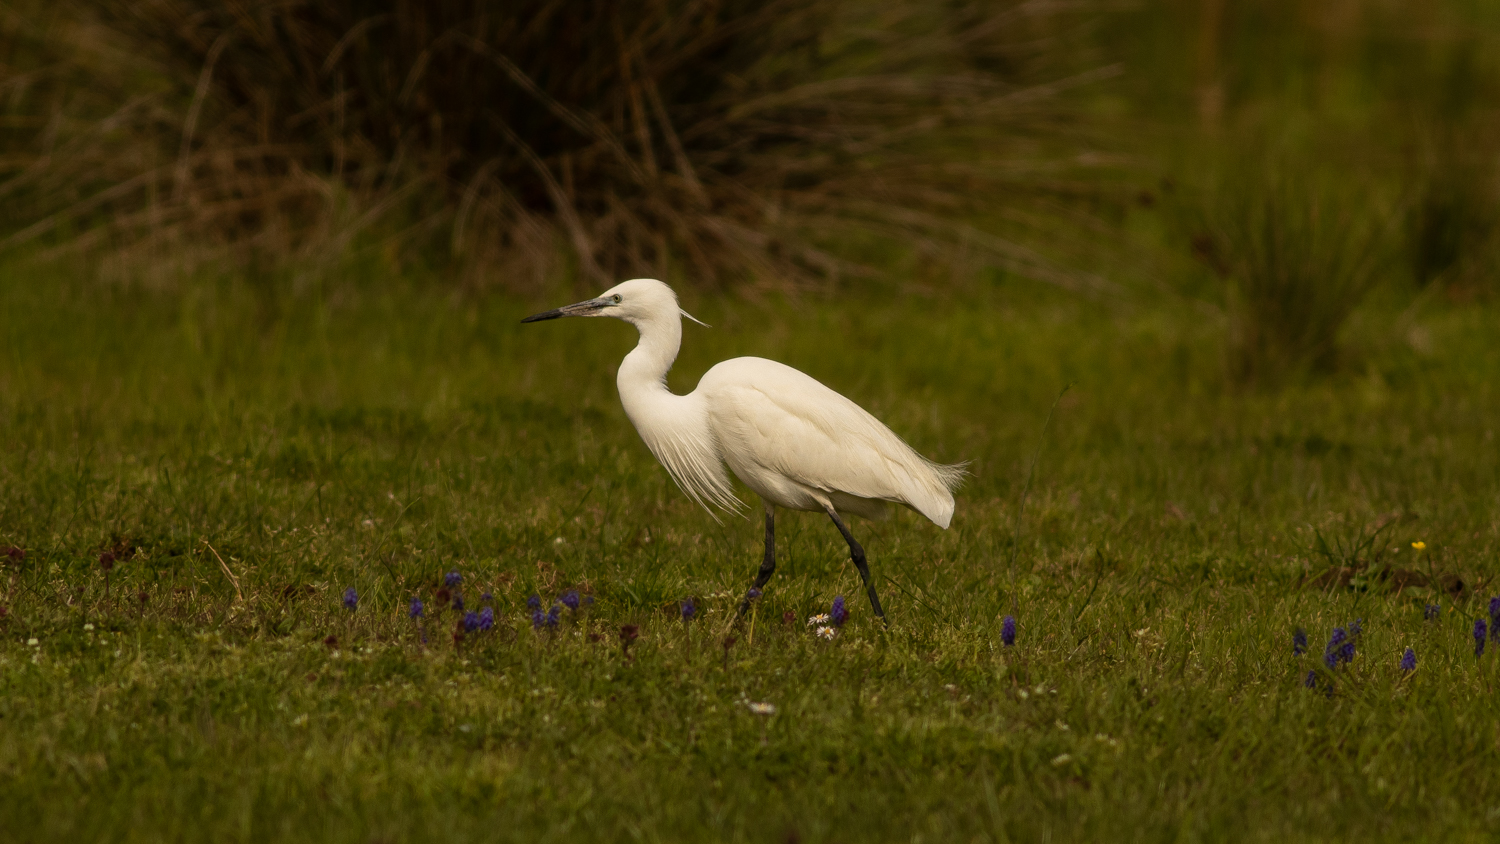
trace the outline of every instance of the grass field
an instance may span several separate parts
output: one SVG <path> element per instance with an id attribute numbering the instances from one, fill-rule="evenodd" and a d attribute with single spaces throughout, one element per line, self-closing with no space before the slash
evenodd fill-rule
<path id="1" fill-rule="evenodd" d="M 311 293 L 229 280 L 170 297 L 69 283 L 60 270 L 11 267 L 0 278 L 0 544 L 25 550 L 0 568 L 0 824 L 15 841 L 521 840 L 970 841 L 1105 840 L 1492 840 L 1500 831 L 1496 642 L 1477 660 L 1471 631 L 1495 592 L 1500 470 L 1494 440 L 1500 360 L 1492 305 L 1368 306 L 1352 324 L 1339 374 L 1268 393 L 1225 388 L 1222 325 L 1186 309 L 1109 307 L 998 280 L 948 300 L 879 294 L 759 303 L 694 295 L 684 304 L 715 328 L 689 327 L 671 386 L 686 391 L 712 362 L 743 353 L 782 359 L 857 400 L 934 459 L 974 461 L 949 532 L 904 511 L 885 523 L 856 522 L 893 623 L 874 623 L 841 539 L 822 517 L 782 516 L 780 567 L 746 627 L 730 623 L 760 557 L 758 516 L 717 523 L 679 493 L 622 416 L 612 378 L 634 332 L 609 320 L 517 325 L 521 315 L 568 301 L 453 297 L 413 282 L 364 294 L 353 284 Z M 467 610 L 493 606 L 495 629 L 453 638 L 459 617 L 437 594 L 452 570 Z M 535 632 L 525 600 L 536 593 L 545 609 L 571 588 L 594 600 Z M 1323 669 L 1324 641 L 1357 618 L 1363 629 L 1352 664 Z M 842 593 L 854 615 L 831 642 L 816 638 L 805 622 Z M 1017 509 L 1050 407 L 1064 385 L 1023 511 Z M 1000 643 L 1002 616 L 1019 619 L 1015 646 Z M 1309 653 L 1292 655 L 1296 628 L 1311 638 Z M 692 597 L 699 615 L 685 625 L 678 602 Z M 622 625 L 640 634 L 624 654 Z M 1397 668 L 1408 645 L 1418 668 Z"/>

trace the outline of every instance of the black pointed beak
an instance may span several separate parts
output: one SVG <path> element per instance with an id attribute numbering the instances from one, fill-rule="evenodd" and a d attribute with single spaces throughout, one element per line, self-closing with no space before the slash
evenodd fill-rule
<path id="1" fill-rule="evenodd" d="M 559 308 L 539 313 L 524 318 L 521 323 L 528 323 L 574 316 L 589 316 L 614 303 L 606 299 L 600 297 Z"/>

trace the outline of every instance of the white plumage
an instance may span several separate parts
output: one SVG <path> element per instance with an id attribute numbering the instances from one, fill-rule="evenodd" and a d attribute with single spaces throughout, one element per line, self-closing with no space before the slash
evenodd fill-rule
<path id="1" fill-rule="evenodd" d="M 876 615 L 883 615 L 866 567 L 863 552 L 837 514 L 852 513 L 869 518 L 881 518 L 887 501 L 906 505 L 946 529 L 955 510 L 952 492 L 965 474 L 962 465 L 941 465 L 924 458 L 864 409 L 804 373 L 774 361 L 753 357 L 734 358 L 712 367 L 689 395 L 670 393 L 664 381 L 680 347 L 682 312 L 672 289 L 655 279 L 636 279 L 621 283 L 597 298 L 526 318 L 526 322 L 569 316 L 611 316 L 630 322 L 639 330 L 640 340 L 620 365 L 617 382 L 624 410 L 646 444 L 686 494 L 709 510 L 739 511 L 744 505 L 735 495 L 724 466 L 763 499 L 766 515 L 766 558 L 755 587 L 763 586 L 774 567 L 774 506 L 827 513 L 843 533 L 867 586 Z"/>
<path id="2" fill-rule="evenodd" d="M 885 515 L 885 502 L 905 504 L 946 530 L 954 513 L 953 489 L 962 476 L 962 469 L 929 462 L 860 406 L 798 370 L 767 359 L 744 357 L 720 363 L 707 372 L 692 395 L 703 394 L 719 455 L 748 487 L 773 504 L 795 510 L 821 511 L 831 504 L 835 510 L 877 519 Z"/>

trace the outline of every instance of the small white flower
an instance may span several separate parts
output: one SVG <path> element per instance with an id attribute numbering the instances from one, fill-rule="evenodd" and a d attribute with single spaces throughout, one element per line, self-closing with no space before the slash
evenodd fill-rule
<path id="1" fill-rule="evenodd" d="M 831 627 L 825 626 L 820 626 L 815 631 L 817 636 L 826 640 L 832 640 L 837 634 L 837 630 Z"/>
<path id="2" fill-rule="evenodd" d="M 1051 761 L 1051 765 L 1058 767 L 1064 766 L 1072 761 L 1072 755 L 1064 753 L 1054 757 Z"/>
<path id="3" fill-rule="evenodd" d="M 807 624 L 811 627 L 815 627 L 827 625 L 830 620 L 830 616 L 827 614 L 818 614 L 809 618 Z"/>
<path id="4" fill-rule="evenodd" d="M 95 628 L 92 623 L 87 623 L 83 626 L 83 630 L 87 632 L 92 632 Z"/>
<path id="5" fill-rule="evenodd" d="M 1020 689 L 1017 694 L 1020 699 L 1024 700 L 1030 697 L 1030 693 L 1024 689 Z"/>
<path id="6" fill-rule="evenodd" d="M 33 647 L 39 647 L 40 643 L 38 639 L 33 637 L 28 639 L 27 645 Z"/>
<path id="7" fill-rule="evenodd" d="M 746 702 L 747 707 L 751 713 L 759 715 L 772 715 L 776 713 L 777 708 L 773 703 L 765 702 Z"/>

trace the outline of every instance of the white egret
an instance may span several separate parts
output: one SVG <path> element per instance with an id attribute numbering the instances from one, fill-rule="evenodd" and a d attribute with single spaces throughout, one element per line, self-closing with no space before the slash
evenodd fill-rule
<path id="1" fill-rule="evenodd" d="M 619 366 L 617 383 L 623 408 L 645 443 L 684 492 L 715 516 L 714 508 L 732 512 L 742 509 L 725 472 L 725 466 L 762 499 L 765 515 L 765 552 L 753 588 L 764 587 L 775 569 L 774 507 L 826 513 L 846 540 L 877 617 L 885 620 L 864 553 L 839 513 L 881 518 L 888 502 L 904 504 L 946 530 L 954 511 L 953 492 L 965 473 L 963 465 L 944 465 L 929 461 L 857 404 L 796 369 L 763 358 L 741 357 L 719 363 L 706 372 L 693 392 L 679 396 L 669 391 L 664 380 L 680 349 L 682 316 L 698 321 L 680 309 L 675 292 L 657 279 L 635 279 L 621 283 L 593 299 L 527 317 L 524 323 L 574 316 L 609 316 L 627 321 L 639 330 L 639 342 Z"/>

